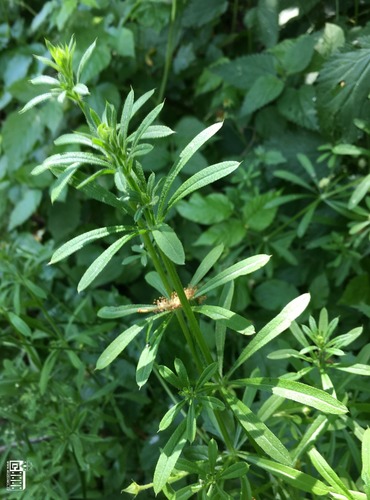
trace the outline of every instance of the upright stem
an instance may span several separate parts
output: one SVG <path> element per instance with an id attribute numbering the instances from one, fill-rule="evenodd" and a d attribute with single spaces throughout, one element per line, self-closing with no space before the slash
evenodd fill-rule
<path id="1" fill-rule="evenodd" d="M 177 0 L 172 0 L 172 5 L 170 23 L 167 42 L 166 55 L 164 70 L 158 97 L 158 103 L 162 103 L 167 83 L 169 71 L 172 59 L 173 49 L 173 38 L 174 26 L 176 15 L 176 8 Z"/>

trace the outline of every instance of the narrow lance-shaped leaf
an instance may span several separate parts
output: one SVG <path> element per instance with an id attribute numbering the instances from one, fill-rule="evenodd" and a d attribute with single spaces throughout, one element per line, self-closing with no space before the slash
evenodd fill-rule
<path id="1" fill-rule="evenodd" d="M 158 330 L 162 330 L 153 333 L 154 340 L 147 343 L 141 354 L 137 365 L 136 372 L 136 382 L 140 389 L 145 385 L 152 371 L 162 337 L 167 324 L 160 326 Z"/>
<path id="2" fill-rule="evenodd" d="M 153 481 L 153 487 L 156 495 L 163 489 L 171 474 L 175 466 L 177 461 L 181 454 L 182 450 L 186 443 L 185 432 L 186 434 L 186 421 L 183 421 L 177 428 L 161 452 L 160 456 L 155 469 Z"/>
<path id="3" fill-rule="evenodd" d="M 312 463 L 316 469 L 325 480 L 335 489 L 337 493 L 344 495 L 346 499 L 351 500 L 355 500 L 348 489 L 343 482 L 319 452 L 313 447 L 308 453 Z"/>
<path id="4" fill-rule="evenodd" d="M 290 465 L 292 462 L 288 451 L 278 438 L 272 433 L 264 423 L 260 421 L 256 415 L 242 402 L 225 389 L 221 391 L 235 416 L 248 435 L 263 449 L 265 453 L 278 462 L 283 464 Z"/>
<path id="5" fill-rule="evenodd" d="M 68 153 L 56 154 L 51 156 L 45 160 L 42 164 L 37 166 L 32 170 L 31 175 L 37 175 L 47 170 L 51 167 L 56 166 L 70 165 L 70 164 L 78 162 L 82 164 L 92 164 L 102 166 L 107 168 L 111 168 L 112 166 L 109 162 L 91 153 L 78 152 Z"/>
<path id="6" fill-rule="evenodd" d="M 120 125 L 120 133 L 125 141 L 127 137 L 128 129 L 130 121 L 132 115 L 132 111 L 134 102 L 134 92 L 132 88 L 131 89 L 129 93 L 126 98 L 123 108 L 121 116 Z"/>
<path id="7" fill-rule="evenodd" d="M 368 499 L 370 498 L 370 428 L 367 428 L 364 433 L 362 441 L 362 447 L 361 451 L 362 459 L 362 466 L 361 477 L 364 482 L 366 494 Z"/>
<path id="8" fill-rule="evenodd" d="M 193 311 L 204 315 L 216 321 L 223 321 L 226 326 L 231 329 L 244 335 L 252 335 L 255 331 L 254 327 L 251 322 L 234 312 L 229 310 L 222 307 L 210 305 L 203 305 L 201 306 L 193 306 Z"/>
<path id="9" fill-rule="evenodd" d="M 231 266 L 212 278 L 206 283 L 197 290 L 195 297 L 198 297 L 216 288 L 237 278 L 237 277 L 251 273 L 257 270 L 266 265 L 270 258 L 270 256 L 264 254 L 260 254 L 243 260 Z"/>
<path id="10" fill-rule="evenodd" d="M 45 75 L 41 75 L 29 81 L 34 85 L 55 85 L 59 86 L 59 80 L 55 78 Z"/>
<path id="11" fill-rule="evenodd" d="M 218 261 L 223 251 L 225 245 L 221 244 L 212 249 L 204 258 L 197 269 L 192 278 L 190 282 L 190 286 L 196 286 L 214 265 Z"/>
<path id="12" fill-rule="evenodd" d="M 291 323 L 298 317 L 299 317 L 306 308 L 310 300 L 310 294 L 306 293 L 298 297 L 289 303 L 283 309 L 283 310 L 260 331 L 243 350 L 238 358 L 229 372 L 229 376 L 240 366 L 256 352 L 281 333 L 290 327 Z"/>
<path id="13" fill-rule="evenodd" d="M 146 326 L 160 318 L 166 314 L 168 314 L 167 312 L 163 312 L 151 317 L 141 321 L 135 324 L 120 334 L 103 352 L 97 360 L 96 369 L 103 369 L 109 365 Z"/>
<path id="14" fill-rule="evenodd" d="M 81 58 L 77 71 L 76 76 L 77 82 L 79 82 L 81 77 L 81 75 L 86 64 L 90 58 L 95 48 L 96 44 L 96 39 L 86 50 Z"/>
<path id="15" fill-rule="evenodd" d="M 314 444 L 321 434 L 325 432 L 329 424 L 329 421 L 326 415 L 320 414 L 315 419 L 309 426 L 300 440 L 298 445 L 295 449 L 292 454 L 293 463 L 295 463 L 303 454 L 308 448 Z"/>
<path id="16" fill-rule="evenodd" d="M 133 147 L 135 147 L 145 132 L 157 117 L 161 111 L 165 103 L 161 103 L 154 108 L 144 119 L 141 123 L 136 131 L 133 135 Z"/>
<path id="17" fill-rule="evenodd" d="M 102 318 L 109 319 L 124 317 L 137 313 L 149 313 L 156 310 L 157 305 L 149 304 L 127 304 L 129 305 L 117 306 L 106 306 L 102 308 L 98 311 L 97 315 Z"/>
<path id="18" fill-rule="evenodd" d="M 109 235 L 118 233 L 123 232 L 131 231 L 135 229 L 133 226 L 116 225 L 118 226 L 111 226 L 95 229 L 82 234 L 65 243 L 58 249 L 54 253 L 49 263 L 49 264 L 53 264 L 65 258 L 79 250 L 85 246 L 98 239 L 100 239 Z"/>
<path id="19" fill-rule="evenodd" d="M 54 142 L 56 145 L 77 144 L 81 144 L 98 150 L 101 151 L 101 148 L 95 144 L 94 143 L 91 138 L 85 135 L 78 133 L 73 133 L 71 134 L 64 134 L 56 139 Z"/>
<path id="20" fill-rule="evenodd" d="M 366 175 L 368 176 L 365 176 L 356 188 L 353 193 L 348 203 L 348 208 L 352 209 L 352 208 L 356 207 L 359 203 L 365 196 L 368 192 L 370 188 L 370 174 Z"/>
<path id="21" fill-rule="evenodd" d="M 45 93 L 41 95 L 35 97 L 28 102 L 19 112 L 21 114 L 25 112 L 34 107 L 41 102 L 45 101 L 54 97 L 57 94 L 53 93 L 49 92 L 50 93 Z"/>
<path id="22" fill-rule="evenodd" d="M 261 390 L 267 391 L 284 398 L 292 400 L 317 409 L 325 413 L 336 414 L 343 414 L 349 412 L 345 405 L 323 390 L 298 382 L 281 378 L 246 378 L 229 382 L 234 386 L 239 387 L 254 386 Z"/>
<path id="23" fill-rule="evenodd" d="M 280 478 L 285 482 L 300 490 L 319 496 L 328 496 L 330 489 L 323 482 L 307 474 L 288 466 L 274 462 L 270 460 L 261 457 L 253 456 L 249 454 L 243 454 L 248 462 L 252 463 L 261 468 Z"/>
<path id="24" fill-rule="evenodd" d="M 175 133 L 173 130 L 166 126 L 160 125 L 151 125 L 142 136 L 141 139 L 155 139 L 159 138 L 166 137 Z"/>
<path id="25" fill-rule="evenodd" d="M 151 98 L 155 91 L 154 89 L 147 92 L 138 98 L 134 103 L 132 107 L 132 110 L 130 118 L 132 118 L 147 101 Z"/>
<path id="26" fill-rule="evenodd" d="M 173 183 L 175 179 L 185 165 L 200 147 L 215 134 L 222 127 L 223 123 L 221 122 L 212 125 L 201 132 L 186 146 L 180 154 L 178 162 L 174 164 L 166 178 L 160 197 L 158 209 L 158 216 L 160 217 L 163 215 L 166 199 Z"/>
<path id="27" fill-rule="evenodd" d="M 66 168 L 64 172 L 59 175 L 59 176 L 53 185 L 51 189 L 51 198 L 52 204 L 58 199 L 62 192 L 64 188 L 68 183 L 71 178 L 81 164 L 79 163 L 74 163 Z"/>
<path id="28" fill-rule="evenodd" d="M 185 255 L 183 247 L 181 242 L 171 227 L 166 224 L 162 224 L 159 228 L 152 231 L 153 237 L 156 243 L 162 252 L 173 262 L 177 264 L 181 265 L 185 263 Z"/>
<path id="29" fill-rule="evenodd" d="M 226 161 L 208 167 L 195 174 L 182 184 L 180 188 L 176 191 L 169 201 L 166 211 L 170 210 L 177 202 L 191 193 L 228 175 L 238 168 L 240 164 L 239 162 L 231 161 Z"/>
<path id="30" fill-rule="evenodd" d="M 115 242 L 111 245 L 96 259 L 93 262 L 86 271 L 82 277 L 79 283 L 77 289 L 79 293 L 89 286 L 92 281 L 100 274 L 113 257 L 122 247 L 125 244 L 139 233 L 133 233 L 124 236 Z"/>

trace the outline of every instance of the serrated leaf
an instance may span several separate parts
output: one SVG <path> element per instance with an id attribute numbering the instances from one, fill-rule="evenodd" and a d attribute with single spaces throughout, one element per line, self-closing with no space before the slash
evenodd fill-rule
<path id="1" fill-rule="evenodd" d="M 131 234 L 125 235 L 111 245 L 96 259 L 93 262 L 85 272 L 78 284 L 77 289 L 79 293 L 88 287 L 95 278 L 101 273 L 112 258 L 122 247 L 125 244 L 139 233 L 133 233 Z"/>
<path id="2" fill-rule="evenodd" d="M 231 266 L 212 278 L 197 290 L 195 297 L 198 297 L 209 292 L 210 291 L 241 276 L 251 273 L 257 270 L 266 265 L 270 258 L 271 257 L 267 255 L 261 254 L 243 260 Z"/>
<path id="3" fill-rule="evenodd" d="M 112 234 L 116 234 L 120 232 L 124 232 L 131 231 L 135 229 L 133 226 L 128 226 L 118 225 L 116 226 L 109 226 L 92 230 L 82 234 L 65 243 L 58 249 L 54 253 L 49 263 L 49 264 L 53 264 L 65 258 L 79 250 L 88 244 L 96 240 L 107 236 Z"/>
<path id="4" fill-rule="evenodd" d="M 281 378 L 247 378 L 245 379 L 239 379 L 230 383 L 239 387 L 253 386 L 265 391 L 270 391 L 275 395 L 307 405 L 317 409 L 325 413 L 336 414 L 343 414 L 349 412 L 345 405 L 323 390 L 298 382 Z"/>
<path id="5" fill-rule="evenodd" d="M 222 307 L 210 305 L 192 306 L 193 311 L 204 315 L 216 321 L 222 321 L 225 325 L 228 328 L 244 335 L 251 335 L 256 332 L 252 323 L 236 313 Z"/>
<path id="6" fill-rule="evenodd" d="M 143 105 L 151 98 L 155 91 L 154 89 L 147 92 L 138 98 L 134 103 L 132 107 L 131 117 L 129 118 L 132 118 Z"/>
<path id="7" fill-rule="evenodd" d="M 287 88 L 278 100 L 277 105 L 280 114 L 288 120 L 296 124 L 309 130 L 318 131 L 318 121 L 316 107 L 316 96 L 314 87 L 311 85 L 302 85 L 299 89 Z"/>
<path id="8" fill-rule="evenodd" d="M 350 142 L 356 139 L 358 132 L 354 124 L 354 119 L 366 118 L 370 108 L 367 97 L 369 93 L 368 82 L 370 74 L 370 55 L 368 49 L 357 49 L 352 51 L 333 54 L 323 65 L 317 82 L 317 106 L 320 123 L 323 130 L 331 137 L 339 137 Z"/>
<path id="9" fill-rule="evenodd" d="M 182 169 L 190 159 L 198 150 L 206 142 L 222 127 L 223 123 L 221 122 L 212 125 L 201 132 L 184 148 L 180 154 L 177 162 L 172 167 L 166 178 L 160 197 L 158 211 L 159 216 L 163 216 L 165 202 L 171 187 L 175 179 Z"/>
<path id="10" fill-rule="evenodd" d="M 203 259 L 199 266 L 195 272 L 190 282 L 190 286 L 196 286 L 214 265 L 218 261 L 223 251 L 225 245 L 221 244 L 212 249 Z"/>
<path id="11" fill-rule="evenodd" d="M 225 389 L 222 390 L 224 396 L 236 418 L 249 436 L 261 447 L 266 454 L 278 462 L 287 465 L 291 465 L 292 462 L 288 451 L 278 438 L 268 428 L 264 423 L 260 421 L 256 415 L 242 402 Z"/>
<path id="12" fill-rule="evenodd" d="M 310 300 L 310 294 L 306 293 L 289 302 L 277 316 L 261 329 L 246 347 L 242 351 L 229 373 L 230 375 L 240 366 L 256 352 L 281 333 L 289 328 L 292 322 L 298 317 L 299 317 L 306 308 Z"/>
<path id="13" fill-rule="evenodd" d="M 160 249 L 170 260 L 176 264 L 181 265 L 185 263 L 185 255 L 183 247 L 181 242 L 171 227 L 166 224 L 162 224 L 159 228 L 152 231 L 153 237 L 156 243 Z"/>
<path id="14" fill-rule="evenodd" d="M 161 452 L 160 456 L 155 469 L 153 480 L 153 488 L 156 495 L 163 489 L 171 474 L 175 466 L 177 461 L 181 454 L 182 450 L 186 443 L 185 432 L 186 434 L 186 423 L 184 420 L 177 428 Z"/>
<path id="15" fill-rule="evenodd" d="M 189 194 L 230 174 L 241 164 L 239 162 L 231 161 L 226 161 L 208 167 L 195 174 L 182 184 L 173 195 L 168 203 L 167 211 L 180 200 Z"/>

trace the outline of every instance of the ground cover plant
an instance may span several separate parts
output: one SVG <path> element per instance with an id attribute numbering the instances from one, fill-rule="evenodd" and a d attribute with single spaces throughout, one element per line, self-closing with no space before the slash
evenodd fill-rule
<path id="1" fill-rule="evenodd" d="M 367 113 L 368 13 L 361 3 L 312 2 L 308 4 L 258 2 L 247 6 L 234 2 L 126 2 L 48 2 L 24 13 L 16 3 L 7 6 L 2 27 L 4 91 L 1 102 L 6 118 L 2 129 L 1 210 L 9 223 L 1 248 L 1 308 L 4 352 L 1 391 L 6 403 L 1 410 L 3 446 L 2 469 L 7 459 L 25 454 L 35 467 L 23 498 L 112 498 L 140 494 L 144 498 L 369 498 L 368 363 L 370 352 L 367 338 L 369 313 Z M 291 21 L 282 20 L 287 8 L 293 8 Z M 45 51 L 40 28 L 49 33 Z"/>

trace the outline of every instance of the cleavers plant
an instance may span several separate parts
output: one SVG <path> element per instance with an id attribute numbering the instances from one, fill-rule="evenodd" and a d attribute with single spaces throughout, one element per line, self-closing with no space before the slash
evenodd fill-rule
<path id="1" fill-rule="evenodd" d="M 174 426 L 174 430 L 161 452 L 154 472 L 153 483 L 146 485 L 131 484 L 125 491 L 134 494 L 153 488 L 155 494 L 162 492 L 167 498 L 186 499 L 195 495 L 199 498 L 239 498 L 252 499 L 255 495 L 253 485 L 248 478 L 249 463 L 266 470 L 297 490 L 320 496 L 327 495 L 337 498 L 353 498 L 343 496 L 343 490 L 356 498 L 366 498 L 362 493 L 350 491 L 339 482 L 332 479 L 330 467 L 317 450 L 310 450 L 312 463 L 316 463 L 328 485 L 295 467 L 291 454 L 280 439 L 250 407 L 247 391 L 251 389 L 271 392 L 276 396 L 310 406 L 321 414 L 344 415 L 347 411 L 346 406 L 334 396 L 323 390 L 298 382 L 307 371 L 303 370 L 291 377 L 272 378 L 256 377 L 233 379 L 233 374 L 264 346 L 290 327 L 292 323 L 306 308 L 310 299 L 309 294 L 304 294 L 293 300 L 257 333 L 250 321 L 230 310 L 235 278 L 260 270 L 271 258 L 263 254 L 246 258 L 205 279 L 222 255 L 223 245 L 216 246 L 205 256 L 189 283 L 182 283 L 178 271 L 185 263 L 185 253 L 181 241 L 168 223 L 172 208 L 183 198 L 235 171 L 240 164 L 235 161 L 224 161 L 202 169 L 183 182 L 179 183 L 179 174 L 190 159 L 221 127 L 222 123 L 212 125 L 201 132 L 184 148 L 165 177 L 158 179 L 153 171 L 147 178 L 140 163 L 140 157 L 149 154 L 153 148 L 151 141 L 173 134 L 172 130 L 166 126 L 154 124 L 163 106 L 159 104 L 133 129 L 132 119 L 152 96 L 154 91 L 148 92 L 136 100 L 132 89 L 127 96 L 121 114 L 108 102 L 101 118 L 83 99 L 90 91 L 81 81 L 84 69 L 95 47 L 95 41 L 84 53 L 75 72 L 73 59 L 76 41 L 72 38 L 67 46 L 55 46 L 46 42 L 53 60 L 39 57 L 40 61 L 57 72 L 57 77 L 39 76 L 31 83 L 50 86 L 51 90 L 33 99 L 23 108 L 22 113 L 48 99 L 57 98 L 60 103 L 71 101 L 79 107 L 85 118 L 90 131 L 63 135 L 56 141 L 57 145 L 89 148 L 91 152 L 73 151 L 52 155 L 32 171 L 35 176 L 49 169 L 57 178 L 51 188 L 51 200 L 56 201 L 68 183 L 101 203 L 109 205 L 121 215 L 124 224 L 98 228 L 77 236 L 60 247 L 52 256 L 51 263 L 56 263 L 96 240 L 117 235 L 117 239 L 88 267 L 78 284 L 79 293 L 86 289 L 124 245 L 139 239 L 145 250 L 143 262 L 150 261 L 153 269 L 148 280 L 162 295 L 154 304 L 134 304 L 103 307 L 99 312 L 101 318 L 121 318 L 133 315 L 136 319 L 104 351 L 97 360 L 96 368 L 102 370 L 112 363 L 141 332 L 146 331 L 146 345 L 138 359 L 136 380 L 140 389 L 154 373 L 174 403 L 160 421 L 159 432 Z M 156 357 L 161 342 L 169 335 L 183 335 L 194 365 L 188 367 L 181 358 L 167 360 L 165 365 L 156 365 Z M 252 336 L 231 367 L 224 367 L 226 336 L 229 329 L 245 336 Z M 201 315 L 213 321 L 216 351 L 212 353 L 202 329 Z M 221 288 L 218 305 L 207 304 L 207 293 Z M 109 179 L 101 183 L 101 176 Z M 363 446 L 369 446 L 367 437 Z"/>

